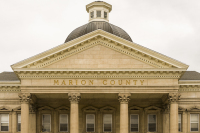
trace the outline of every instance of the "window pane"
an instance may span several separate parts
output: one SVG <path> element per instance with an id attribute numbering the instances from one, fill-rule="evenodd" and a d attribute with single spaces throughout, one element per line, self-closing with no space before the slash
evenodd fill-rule
<path id="1" fill-rule="evenodd" d="M 90 13 L 92 19 L 94 16 L 94 11 Z"/>
<path id="2" fill-rule="evenodd" d="M 181 132 L 181 114 L 178 114 L 178 131 Z"/>
<path id="3" fill-rule="evenodd" d="M 1 131 L 8 131 L 8 123 L 2 123 L 1 126 Z"/>
<path id="4" fill-rule="evenodd" d="M 156 115 L 149 115 L 149 123 L 156 123 Z"/>
<path id="5" fill-rule="evenodd" d="M 8 123 L 9 122 L 9 118 L 8 114 L 1 114 L 1 123 Z"/>
<path id="6" fill-rule="evenodd" d="M 66 114 L 60 114 L 60 123 L 64 123 L 67 124 L 68 122 L 68 115 Z"/>
<path id="7" fill-rule="evenodd" d="M 151 132 L 156 132 L 156 115 L 148 115 L 148 131 Z"/>
<path id="8" fill-rule="evenodd" d="M 149 123 L 149 132 L 156 132 L 156 123 Z"/>
<path id="9" fill-rule="evenodd" d="M 95 122 L 95 115 L 93 114 L 87 114 L 86 117 L 86 127 L 87 127 L 86 131 L 89 132 L 94 132 L 95 128 L 94 130 Z"/>
<path id="10" fill-rule="evenodd" d="M 51 116 L 49 115 L 43 115 L 43 120 L 42 118 L 43 122 L 43 126 L 42 131 L 45 132 L 50 132 L 50 128 L 51 122 L 50 120 Z"/>
<path id="11" fill-rule="evenodd" d="M 138 115 L 131 115 L 131 132 L 135 132 L 138 131 Z"/>
<path id="12" fill-rule="evenodd" d="M 194 123 L 198 122 L 198 117 L 199 119 L 198 114 L 191 114 L 191 122 L 196 122 Z"/>
<path id="13" fill-rule="evenodd" d="M 43 123 L 50 123 L 50 115 L 43 115 Z"/>
<path id="14" fill-rule="evenodd" d="M 18 123 L 21 123 L 21 114 L 18 114 Z"/>
<path id="15" fill-rule="evenodd" d="M 21 131 L 21 123 L 18 123 L 18 131 Z"/>
<path id="16" fill-rule="evenodd" d="M 198 123 L 191 123 L 191 131 L 198 131 Z"/>
<path id="17" fill-rule="evenodd" d="M 178 131 L 181 132 L 181 123 L 179 123 L 178 126 Z"/>
<path id="18" fill-rule="evenodd" d="M 104 114 L 103 119 L 104 127 L 104 131 L 111 132 L 112 130 L 112 114 Z"/>
<path id="19" fill-rule="evenodd" d="M 101 11 L 97 11 L 97 17 L 101 17 Z"/>
<path id="20" fill-rule="evenodd" d="M 68 125 L 66 124 L 60 124 L 60 131 L 67 131 L 67 129 Z"/>
<path id="21" fill-rule="evenodd" d="M 107 18 L 107 12 L 104 12 L 104 18 Z"/>

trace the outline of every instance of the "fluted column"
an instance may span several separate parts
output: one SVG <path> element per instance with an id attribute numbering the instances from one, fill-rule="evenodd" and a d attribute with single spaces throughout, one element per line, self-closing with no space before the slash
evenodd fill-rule
<path id="1" fill-rule="evenodd" d="M 119 93 L 118 95 L 118 99 L 120 103 L 120 133 L 127 133 L 129 132 L 128 125 L 128 103 L 130 99 L 131 94 L 129 93 Z"/>
<path id="2" fill-rule="evenodd" d="M 29 103 L 31 98 L 31 94 L 29 93 L 19 93 L 19 96 L 18 94 L 21 104 L 21 133 L 29 133 Z"/>
<path id="3" fill-rule="evenodd" d="M 168 97 L 169 97 L 170 109 L 170 133 L 178 133 L 178 100 L 179 100 L 181 95 L 179 94 L 181 93 L 170 93 Z"/>
<path id="4" fill-rule="evenodd" d="M 80 97 L 80 93 L 69 93 L 68 96 L 69 96 L 69 100 L 71 104 L 70 109 L 70 132 L 73 133 L 79 133 L 79 109 L 78 104 L 80 100 L 81 96 Z"/>

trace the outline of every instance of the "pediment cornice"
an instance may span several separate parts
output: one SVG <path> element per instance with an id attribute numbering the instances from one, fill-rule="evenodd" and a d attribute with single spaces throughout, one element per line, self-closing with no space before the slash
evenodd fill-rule
<path id="1" fill-rule="evenodd" d="M 161 54 L 146 48 L 140 45 L 136 44 L 106 32 L 102 30 L 97 30 L 90 33 L 80 37 L 76 39 L 61 45 L 42 53 L 15 64 L 11 66 L 15 72 L 16 67 L 17 68 L 43 68 L 49 65 L 68 57 L 73 55 L 90 48 L 97 45 L 102 45 L 129 56 L 146 63 L 157 68 L 183 68 L 187 69 L 188 67 L 189 66 L 178 61 Z"/>

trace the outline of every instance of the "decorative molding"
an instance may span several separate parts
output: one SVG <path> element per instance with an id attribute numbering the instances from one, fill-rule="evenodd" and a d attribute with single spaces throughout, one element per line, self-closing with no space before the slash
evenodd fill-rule
<path id="1" fill-rule="evenodd" d="M 36 105 L 34 104 L 30 104 L 29 107 L 29 113 L 33 114 L 36 113 Z"/>
<path id="2" fill-rule="evenodd" d="M 21 111 L 21 106 L 17 106 L 19 107 L 13 108 L 13 111 Z"/>
<path id="3" fill-rule="evenodd" d="M 195 106 L 193 107 L 187 108 L 187 111 L 198 111 L 199 112 L 200 111 L 200 107 L 199 106 Z"/>
<path id="4" fill-rule="evenodd" d="M 192 92 L 199 92 L 200 90 L 200 85 L 198 84 L 194 85 L 196 84 L 191 84 L 193 85 L 180 85 L 179 92 L 189 92 L 187 91 Z"/>
<path id="5" fill-rule="evenodd" d="M 179 93 L 169 93 L 168 97 L 169 103 L 174 103 L 179 102 L 177 101 L 181 99 L 180 98 L 181 94 Z"/>
<path id="6" fill-rule="evenodd" d="M 73 103 L 77 103 L 78 105 L 79 100 L 80 102 L 81 97 L 80 93 L 68 93 L 69 99 L 70 102 Z"/>
<path id="7" fill-rule="evenodd" d="M 70 111 L 70 108 L 66 106 L 61 106 L 55 109 L 56 110 L 61 110 Z"/>
<path id="8" fill-rule="evenodd" d="M 100 108 L 100 112 L 114 112 L 116 109 L 110 106 L 107 106 Z"/>
<path id="9" fill-rule="evenodd" d="M 49 110 L 53 111 L 55 109 L 49 106 L 44 106 L 39 108 L 38 107 L 38 111 L 45 110 Z"/>
<path id="10" fill-rule="evenodd" d="M 140 110 L 140 111 L 144 109 L 143 108 L 136 106 L 131 106 L 133 107 L 129 107 L 130 112 L 131 111 Z"/>
<path id="11" fill-rule="evenodd" d="M 5 106 L 1 106 L 0 108 L 0 112 L 3 111 L 11 111 L 13 110 L 9 107 L 4 105 Z"/>
<path id="12" fill-rule="evenodd" d="M 178 106 L 178 111 L 186 111 L 186 109 L 180 106 Z"/>
<path id="13" fill-rule="evenodd" d="M 123 103 L 127 104 L 129 104 L 127 103 L 131 100 L 130 99 L 131 94 L 129 93 L 119 93 L 118 95 L 118 99 L 120 103 L 121 104 L 125 104 Z"/>
<path id="14" fill-rule="evenodd" d="M 36 67 L 40 68 L 48 65 L 54 62 L 64 58 L 82 50 L 83 50 L 92 45 L 96 45 L 97 43 L 102 45 L 106 45 L 111 48 L 117 51 L 119 51 L 133 57 L 137 58 L 137 59 L 152 65 L 154 65 L 160 68 L 167 68 L 171 67 L 182 68 L 188 68 L 188 65 L 186 65 L 173 59 L 161 54 L 146 48 L 134 43 L 128 41 L 119 37 L 117 37 L 113 35 L 102 30 L 97 30 L 88 34 L 73 40 L 67 43 L 58 46 L 54 48 L 25 60 L 20 62 L 13 65 L 12 64 L 12 68 L 21 68 L 25 67 L 28 68 L 32 67 Z M 104 39 L 101 38 L 103 37 Z"/>
<path id="15" fill-rule="evenodd" d="M 150 110 L 157 110 L 161 111 L 162 109 L 158 107 L 154 106 L 151 106 L 144 108 L 145 111 Z"/>
<path id="16" fill-rule="evenodd" d="M 29 104 L 29 103 L 31 99 L 31 94 L 29 93 L 19 93 L 18 95 L 21 103 L 25 103 Z"/>
<path id="17" fill-rule="evenodd" d="M 91 106 L 89 106 L 82 109 L 84 112 L 95 112 L 99 110 L 98 108 Z"/>

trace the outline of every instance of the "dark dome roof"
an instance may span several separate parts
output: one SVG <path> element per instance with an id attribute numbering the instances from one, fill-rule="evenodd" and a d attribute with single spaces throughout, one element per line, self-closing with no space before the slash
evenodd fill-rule
<path id="1" fill-rule="evenodd" d="M 77 28 L 70 33 L 65 41 L 65 43 L 77 38 L 93 31 L 98 30 L 96 29 L 101 29 L 105 31 L 110 33 L 127 40 L 132 42 L 132 40 L 128 34 L 122 29 L 121 28 L 107 22 L 101 21 L 91 21 L 93 22 L 89 22 L 89 23 Z"/>

